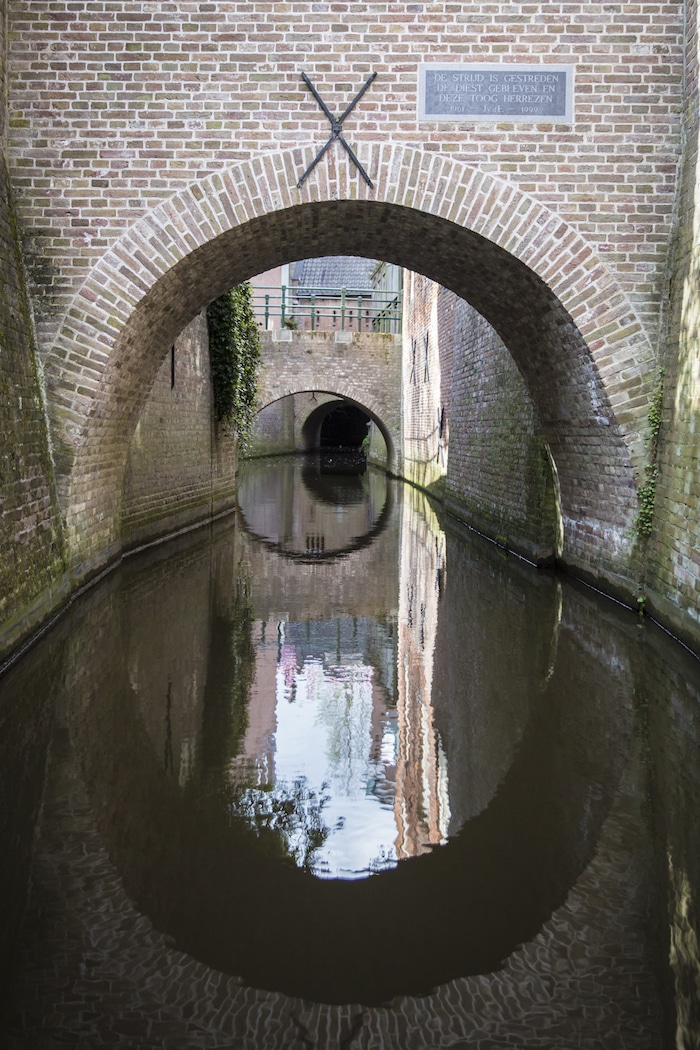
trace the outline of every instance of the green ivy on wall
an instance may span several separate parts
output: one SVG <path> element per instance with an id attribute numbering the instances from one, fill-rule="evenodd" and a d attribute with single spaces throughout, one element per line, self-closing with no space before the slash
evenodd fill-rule
<path id="1" fill-rule="evenodd" d="M 234 428 L 241 442 L 245 444 L 250 434 L 256 412 L 257 376 L 261 346 L 258 326 L 254 318 L 251 286 L 247 282 L 235 287 L 212 302 L 207 309 L 207 317 L 215 415 L 217 420 Z"/>

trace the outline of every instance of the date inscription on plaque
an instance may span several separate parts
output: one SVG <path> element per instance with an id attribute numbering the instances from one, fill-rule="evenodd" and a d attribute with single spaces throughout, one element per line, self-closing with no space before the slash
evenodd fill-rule
<path id="1" fill-rule="evenodd" d="M 483 64 L 465 65 L 424 63 L 419 68 L 419 120 L 483 121 L 488 120 L 572 123 L 573 118 L 573 66 Z"/>

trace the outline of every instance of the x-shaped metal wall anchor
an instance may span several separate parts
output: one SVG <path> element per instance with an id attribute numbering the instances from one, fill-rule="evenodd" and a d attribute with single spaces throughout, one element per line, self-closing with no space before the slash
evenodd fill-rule
<path id="1" fill-rule="evenodd" d="M 327 142 L 298 181 L 297 187 L 301 187 L 307 178 L 325 154 L 333 142 L 337 139 L 342 145 L 368 185 L 372 188 L 373 184 L 357 157 L 345 139 L 342 133 L 342 126 L 344 121 L 362 97 L 377 75 L 376 71 L 372 74 L 339 118 L 335 118 L 329 110 L 306 74 L 302 72 L 302 78 L 313 94 L 331 124 L 331 135 Z"/>

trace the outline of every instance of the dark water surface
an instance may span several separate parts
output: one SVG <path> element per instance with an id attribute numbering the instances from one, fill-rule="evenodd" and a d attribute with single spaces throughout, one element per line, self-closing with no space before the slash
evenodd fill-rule
<path id="1" fill-rule="evenodd" d="M 333 463 L 312 459 L 249 462 L 241 471 L 238 515 L 136 556 L 78 601 L 47 637 L 0 680 L 4 1017 L 0 1046 L 21 1047 L 385 1048 L 682 1048 L 699 1046 L 700 676 L 698 662 L 652 625 L 566 578 L 533 570 L 440 515 L 417 491 L 336 456 Z"/>

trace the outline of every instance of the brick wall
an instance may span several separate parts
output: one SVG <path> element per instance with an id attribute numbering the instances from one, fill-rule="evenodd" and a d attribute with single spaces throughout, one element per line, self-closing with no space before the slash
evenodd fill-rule
<path id="1" fill-rule="evenodd" d="M 451 381 L 449 457 L 445 493 L 449 504 L 473 526 L 537 562 L 551 562 L 561 551 L 556 485 L 550 458 L 531 399 L 512 358 L 494 330 L 466 303 L 458 301 L 455 307 L 456 323 L 454 365 Z"/>
<path id="2" fill-rule="evenodd" d="M 545 218 L 519 211 L 533 197 L 565 224 L 558 230 L 559 250 L 568 243 L 567 225 L 585 240 L 570 254 L 578 266 L 584 248 L 606 263 L 639 313 L 651 334 L 657 323 L 675 177 L 682 56 L 682 17 L 678 5 L 571 4 L 564 17 L 548 4 L 446 10 L 442 4 L 354 6 L 352 19 L 333 20 L 333 13 L 306 2 L 289 9 L 263 3 L 251 23 L 249 5 L 235 3 L 195 9 L 184 0 L 164 10 L 157 2 L 96 4 L 83 13 L 64 3 L 12 0 L 12 160 L 33 253 L 35 288 L 41 288 L 42 346 L 50 346 L 71 297 L 125 230 L 186 188 L 234 165 L 286 150 L 298 151 L 274 164 L 277 175 L 257 196 L 263 209 L 274 205 L 280 182 L 294 185 L 317 145 L 325 141 L 325 119 L 299 78 L 302 65 L 315 79 L 331 107 L 342 108 L 371 67 L 379 75 L 351 119 L 359 155 L 379 188 L 381 171 L 376 147 L 386 143 L 421 152 L 405 173 L 411 206 L 419 206 L 426 159 L 452 160 L 482 174 L 496 174 L 509 188 L 508 203 L 533 232 Z M 451 123 L 417 121 L 416 98 L 418 62 L 442 55 L 454 60 L 569 62 L 577 67 L 574 125 Z M 295 201 L 324 192 L 328 172 L 337 199 L 365 192 L 334 148 Z M 258 260 L 252 273 L 297 252 L 298 239 L 292 237 L 283 256 Z M 473 197 L 470 223 L 495 207 L 489 191 L 483 205 Z M 431 176 L 440 195 L 446 193 L 444 163 Z M 267 179 L 259 163 L 236 181 Z M 604 294 L 604 276 L 596 271 L 585 282 Z M 546 240 L 533 246 L 533 260 L 549 250 Z M 121 252 L 108 263 L 121 269 L 126 260 Z M 424 246 L 412 238 L 414 255 Z M 558 250 L 557 270 L 567 254 Z M 383 255 L 391 243 L 382 237 Z"/>
<path id="3" fill-rule="evenodd" d="M 271 149 L 301 148 L 297 178 L 327 137 L 328 123 L 299 77 L 302 69 L 311 77 L 332 111 L 341 112 L 372 70 L 379 76 L 345 126 L 363 164 L 372 172 L 367 141 L 413 145 L 501 175 L 524 192 L 535 196 L 584 233 L 619 274 L 652 325 L 656 320 L 672 205 L 681 93 L 683 10 L 677 2 L 627 4 L 574 1 L 559 9 L 544 0 L 516 4 L 362 3 L 340 10 L 308 0 L 285 6 L 266 0 L 253 9 L 245 1 L 197 5 L 188 0 L 95 0 L 81 10 L 70 0 L 8 0 L 11 21 L 13 171 L 36 248 L 35 287 L 42 287 L 42 316 L 54 324 L 89 269 L 114 239 L 152 206 L 198 178 Z M 417 65 L 439 59 L 450 61 L 570 63 L 576 66 L 575 123 L 565 124 L 419 122 L 417 118 Z"/>
<path id="4" fill-rule="evenodd" d="M 511 355 L 493 328 L 463 300 L 419 274 L 405 274 L 404 358 L 403 362 L 404 476 L 444 499 L 454 512 L 474 527 L 539 563 L 551 562 L 561 551 L 558 493 L 551 460 L 531 398 Z"/>
<path id="5" fill-rule="evenodd" d="M 428 487 L 441 479 L 445 474 L 447 462 L 446 434 L 441 424 L 444 408 L 450 399 L 450 371 L 443 373 L 441 349 L 453 340 L 454 332 L 444 307 L 438 318 L 438 303 L 447 297 L 440 294 L 440 287 L 418 273 L 406 272 L 404 277 L 403 374 L 402 378 L 404 426 L 404 476 L 416 484 Z"/>
<path id="6" fill-rule="evenodd" d="M 2 436 L 0 453 L 0 655 L 21 639 L 36 622 L 44 617 L 65 597 L 67 584 L 64 574 L 64 542 L 56 497 L 41 379 L 37 365 L 16 224 L 4 159 L 0 155 L 0 425 Z"/>
<path id="7" fill-rule="evenodd" d="M 668 330 L 662 360 L 664 367 L 664 406 L 660 437 L 659 470 L 653 531 L 648 543 L 649 570 L 648 574 L 649 608 L 666 622 L 673 621 L 686 641 L 698 651 L 700 647 L 700 553 L 698 542 L 700 515 L 700 311 L 698 280 L 700 273 L 700 213 L 698 207 L 698 137 L 700 126 L 698 107 L 698 6 L 694 0 L 688 4 L 687 75 L 687 104 L 684 110 L 686 130 L 679 207 L 680 218 L 674 253 Z"/>
<path id="8" fill-rule="evenodd" d="M 245 454 L 251 457 L 284 454 L 288 454 L 298 451 L 296 437 L 297 404 L 295 395 L 290 395 L 268 405 L 257 414 L 254 427 Z"/>
<path id="9" fill-rule="evenodd" d="M 202 312 L 175 340 L 171 350 L 161 366 L 130 443 L 124 479 L 122 515 L 122 535 L 126 545 L 133 545 L 197 521 L 230 505 L 235 491 L 236 441 L 214 422 L 212 389 L 209 362 L 206 314 Z"/>

